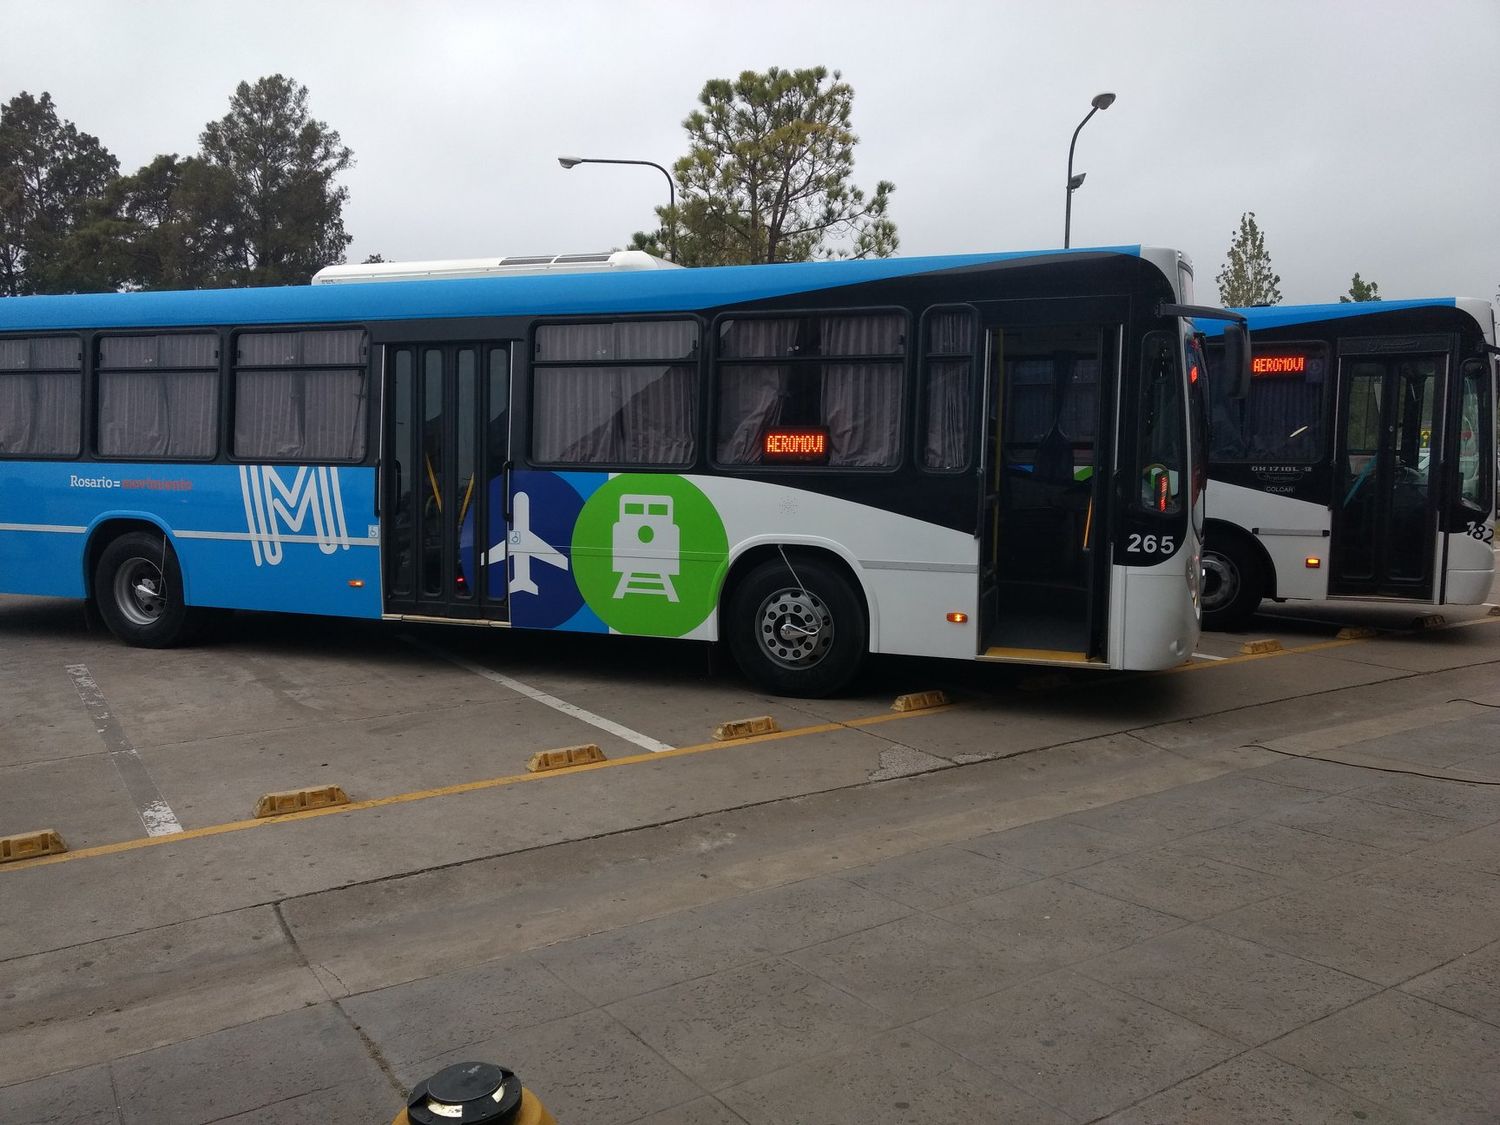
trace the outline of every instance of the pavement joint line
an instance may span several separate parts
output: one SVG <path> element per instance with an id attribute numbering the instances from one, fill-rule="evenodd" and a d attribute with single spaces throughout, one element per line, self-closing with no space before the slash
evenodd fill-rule
<path id="1" fill-rule="evenodd" d="M 10 872 L 44 866 L 59 862 L 127 853 L 160 844 L 201 839 L 273 825 L 279 825 L 326 816 L 368 810 L 532 782 L 576 776 L 588 772 L 751 745 L 849 729 L 859 729 L 888 722 L 933 716 L 960 705 L 953 704 L 914 712 L 890 712 L 840 721 L 833 721 L 738 739 L 731 742 L 714 741 L 573 766 L 563 771 L 514 774 L 299 811 L 268 818 L 239 820 L 184 830 L 171 835 L 152 836 L 83 848 L 62 854 L 14 862 L 0 867 L 0 871 Z"/>
<path id="2" fill-rule="evenodd" d="M 64 667 L 109 753 L 109 758 L 148 835 L 154 837 L 181 834 L 183 829 L 124 730 L 86 664 L 71 664 Z"/>
<path id="3" fill-rule="evenodd" d="M 547 693 L 504 674 L 467 660 L 462 657 L 404 633 L 400 638 L 409 645 L 542 704 L 613 735 L 653 753 L 661 753 L 673 749 L 670 745 Z"/>

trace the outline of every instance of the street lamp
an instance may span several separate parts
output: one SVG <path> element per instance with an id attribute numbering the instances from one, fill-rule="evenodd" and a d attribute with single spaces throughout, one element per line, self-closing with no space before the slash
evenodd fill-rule
<path id="1" fill-rule="evenodd" d="M 661 172 L 667 180 L 669 187 L 669 209 L 672 220 L 672 225 L 668 232 L 670 253 L 673 261 L 677 259 L 675 236 L 675 184 L 668 170 L 661 165 L 654 162 L 643 160 L 592 158 L 584 158 L 572 156 L 558 156 L 558 162 L 564 170 L 569 170 L 580 164 L 611 164 L 649 166 Z"/>
<path id="2" fill-rule="evenodd" d="M 1064 248 L 1070 247 L 1071 206 L 1072 194 L 1084 181 L 1086 173 L 1080 173 L 1075 176 L 1072 169 L 1073 165 L 1074 150 L 1078 136 L 1084 126 L 1096 112 L 1109 108 L 1117 98 L 1111 91 L 1095 95 L 1091 102 L 1092 108 L 1075 129 L 1070 144 L 1068 158 L 1068 174 L 1066 191 L 1065 229 Z"/>

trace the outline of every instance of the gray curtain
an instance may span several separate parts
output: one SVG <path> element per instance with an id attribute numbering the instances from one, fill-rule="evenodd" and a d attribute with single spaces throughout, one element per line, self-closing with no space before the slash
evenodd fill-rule
<path id="1" fill-rule="evenodd" d="M 533 453 L 539 462 L 638 465 L 683 465 L 693 459 L 697 373 L 696 366 L 676 365 L 659 367 L 579 367 L 537 368 L 533 392 Z"/>
<path id="2" fill-rule="evenodd" d="M 929 360 L 926 393 L 926 429 L 923 463 L 926 468 L 944 470 L 959 469 L 968 465 L 973 394 L 971 379 L 971 359 Z"/>
<path id="3" fill-rule="evenodd" d="M 895 465 L 899 459 L 902 404 L 903 365 L 896 363 L 870 363 L 866 364 L 824 364 L 822 375 L 822 415 L 829 432 L 829 465 L 873 467 Z"/>
<path id="4" fill-rule="evenodd" d="M 16 455 L 66 456 L 78 454 L 80 449 L 81 375 L 75 372 L 0 371 L 0 453 Z"/>
<path id="5" fill-rule="evenodd" d="M 720 368 L 717 460 L 724 464 L 754 464 L 760 461 L 762 435 L 767 428 L 777 422 L 788 376 L 788 368 L 784 366 L 734 365 Z"/>
<path id="6" fill-rule="evenodd" d="M 215 371 L 135 371 L 131 372 L 102 372 L 99 377 L 99 448 L 101 455 L 126 457 L 205 458 L 216 453 L 219 374 Z"/>

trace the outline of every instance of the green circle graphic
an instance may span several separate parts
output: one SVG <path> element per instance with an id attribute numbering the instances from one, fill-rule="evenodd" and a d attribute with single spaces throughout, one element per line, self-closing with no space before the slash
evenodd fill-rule
<path id="1" fill-rule="evenodd" d="M 727 564 L 728 544 L 723 522 L 705 493 L 681 476 L 624 473 L 608 480 L 587 500 L 574 525 L 571 556 L 577 586 L 590 609 L 611 628 L 627 635 L 682 636 L 700 625 L 714 608 L 718 585 Z"/>

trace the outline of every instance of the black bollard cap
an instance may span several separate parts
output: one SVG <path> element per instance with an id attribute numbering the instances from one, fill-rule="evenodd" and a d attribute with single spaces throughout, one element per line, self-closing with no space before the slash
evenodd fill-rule
<path id="1" fill-rule="evenodd" d="M 508 1125 L 515 1119 L 521 1103 L 522 1087 L 514 1073 L 498 1065 L 480 1062 L 466 1062 L 447 1067 L 416 1085 L 408 1101 L 408 1116 L 413 1125 Z"/>

